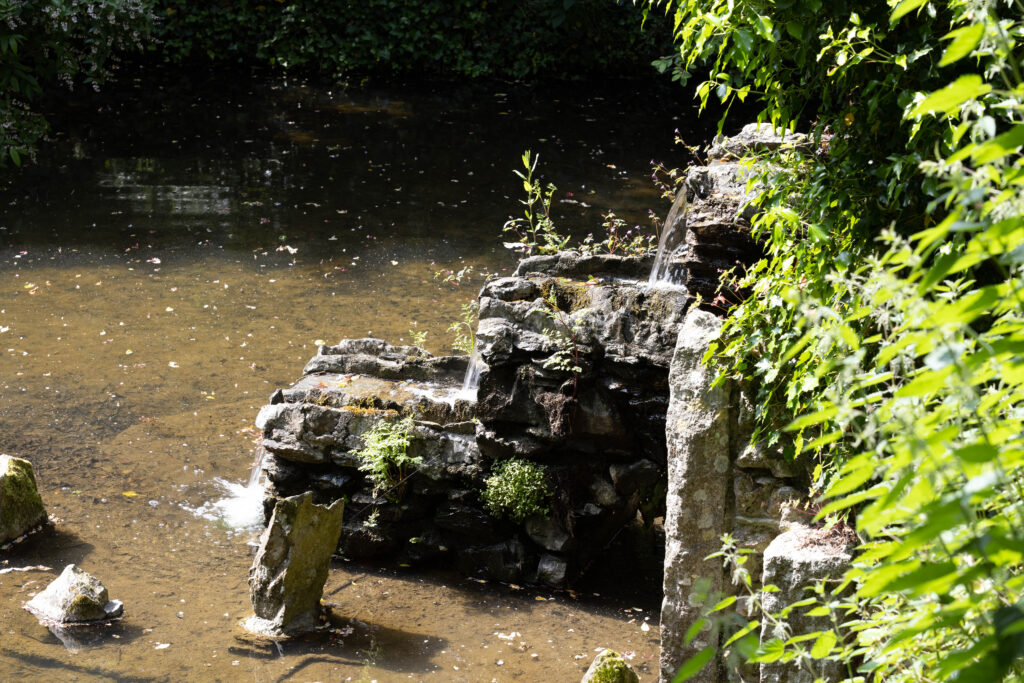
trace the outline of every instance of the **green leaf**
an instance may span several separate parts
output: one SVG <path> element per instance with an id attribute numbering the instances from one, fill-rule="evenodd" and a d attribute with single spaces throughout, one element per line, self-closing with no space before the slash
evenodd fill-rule
<path id="1" fill-rule="evenodd" d="M 723 645 L 723 647 L 727 647 L 734 642 L 739 639 L 758 628 L 761 623 L 757 620 L 753 620 L 730 637 Z"/>
<path id="2" fill-rule="evenodd" d="M 717 651 L 714 647 L 708 646 L 686 661 L 673 678 L 671 683 L 683 683 L 696 675 L 713 659 Z"/>
<path id="3" fill-rule="evenodd" d="M 911 116 L 917 117 L 927 113 L 940 113 L 948 116 L 954 112 L 959 106 L 968 100 L 984 95 L 992 90 L 991 85 L 985 83 L 981 77 L 975 74 L 963 75 L 952 83 L 941 89 L 930 94 L 911 111 Z"/>
<path id="4" fill-rule="evenodd" d="M 737 596 L 729 596 L 718 603 L 709 611 L 713 613 L 729 607 L 737 602 Z"/>
<path id="5" fill-rule="evenodd" d="M 750 659 L 748 663 L 771 663 L 779 660 L 786 653 L 786 646 L 784 642 L 778 638 L 774 638 L 765 643 L 763 643 L 754 657 Z"/>
<path id="6" fill-rule="evenodd" d="M 693 640 L 705 626 L 708 622 L 707 618 L 701 617 L 696 620 L 687 630 L 684 636 L 684 643 L 689 645 Z"/>
<path id="7" fill-rule="evenodd" d="M 890 22 L 895 23 L 904 16 L 925 4 L 926 4 L 927 0 L 902 0 L 893 11 L 890 17 Z"/>
<path id="8" fill-rule="evenodd" d="M 943 39 L 953 39 L 939 63 L 940 67 L 951 64 L 966 56 L 978 46 L 984 34 L 985 26 L 982 22 L 957 29 L 947 34 Z"/>
<path id="9" fill-rule="evenodd" d="M 785 427 L 785 431 L 797 431 L 804 428 L 822 423 L 832 419 L 838 414 L 838 408 L 834 406 L 830 406 L 810 414 L 800 416 Z"/>
<path id="10" fill-rule="evenodd" d="M 831 653 L 837 641 L 837 637 L 834 631 L 829 630 L 822 633 L 815 642 L 810 651 L 811 656 L 815 659 L 822 659 Z"/>
<path id="11" fill-rule="evenodd" d="M 971 154 L 972 160 L 975 164 L 989 164 L 1007 155 L 1020 152 L 1021 147 L 1024 146 L 1024 124 L 1018 124 L 1009 131 L 977 147 Z"/>

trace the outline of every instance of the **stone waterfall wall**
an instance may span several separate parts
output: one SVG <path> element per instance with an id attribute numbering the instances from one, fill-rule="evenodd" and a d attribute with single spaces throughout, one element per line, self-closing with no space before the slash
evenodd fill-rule
<path id="1" fill-rule="evenodd" d="M 638 284 L 650 270 L 650 260 L 567 253 L 524 260 L 514 276 L 490 281 L 481 292 L 478 349 L 483 364 L 477 402 L 459 395 L 467 358 L 432 356 L 419 348 L 391 346 L 380 340 L 350 340 L 320 349 L 294 387 L 276 392 L 258 416 L 272 500 L 312 490 L 317 504 L 348 497 L 340 546 L 346 557 L 387 558 L 412 564 L 441 561 L 474 576 L 562 585 L 587 570 L 622 529 L 635 523 L 640 510 L 649 522 L 660 512 L 665 482 L 665 415 L 668 403 L 668 368 L 677 328 L 691 300 L 683 289 L 650 290 Z M 550 514 L 516 523 L 490 515 L 480 499 L 487 478 L 497 463 L 513 457 L 545 465 L 554 494 Z M 395 491 L 375 495 L 357 456 L 368 428 L 380 420 L 414 419 L 409 454 L 424 460 Z M 560 353 L 569 363 L 553 364 L 550 359 Z"/>
<path id="2" fill-rule="evenodd" d="M 661 670 L 663 680 L 670 680 L 686 657 L 718 636 L 703 632 L 687 647 L 683 636 L 701 614 L 699 594 L 711 590 L 731 591 L 720 563 L 703 559 L 719 548 L 721 532 L 730 532 L 741 546 L 758 551 L 746 567 L 761 577 L 761 554 L 780 533 L 780 506 L 806 489 L 800 471 L 778 454 L 750 444 L 754 409 L 751 389 L 726 383 L 714 388 L 701 359 L 721 323 L 709 310 L 721 312 L 729 302 L 716 299 L 721 272 L 756 260 L 760 251 L 750 234 L 748 195 L 741 166 L 728 158 L 779 146 L 783 141 L 755 125 L 736 138 L 718 141 L 710 165 L 689 170 L 683 190 L 689 208 L 678 229 L 665 236 L 670 277 L 683 288 L 645 287 L 652 260 L 564 253 L 525 259 L 512 277 L 492 280 L 481 291 L 477 350 L 484 365 L 475 402 L 458 394 L 468 359 L 431 356 L 420 348 L 391 346 L 380 340 L 350 340 L 320 349 L 294 387 L 276 392 L 258 416 L 270 485 L 268 501 L 312 490 L 317 504 L 347 498 L 340 549 L 349 558 L 386 558 L 409 563 L 444 562 L 474 576 L 563 585 L 597 562 L 611 539 L 640 515 L 648 522 L 665 510 L 666 542 Z M 555 492 L 550 515 L 516 523 L 493 517 L 479 498 L 494 465 L 514 456 L 545 465 Z M 391 496 L 375 494 L 356 456 L 371 425 L 405 417 L 415 420 L 409 453 L 424 460 Z M 765 576 L 797 591 L 818 564 L 788 559 L 781 541 L 782 555 L 769 554 Z M 714 663 L 695 680 L 801 680 L 785 670 L 726 672 Z M 700 294 L 705 306 L 693 308 L 691 294 Z"/>

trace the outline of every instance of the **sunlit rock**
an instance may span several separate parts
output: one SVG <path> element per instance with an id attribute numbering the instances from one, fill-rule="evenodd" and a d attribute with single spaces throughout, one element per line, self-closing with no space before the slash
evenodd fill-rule
<path id="1" fill-rule="evenodd" d="M 119 601 L 109 599 L 108 589 L 95 577 L 85 572 L 73 564 L 68 564 L 61 575 L 25 605 L 25 608 L 44 621 L 57 624 L 77 624 L 104 621 L 120 617 L 123 613 L 123 604 Z"/>
<path id="2" fill-rule="evenodd" d="M 670 680 L 683 663 L 702 649 L 716 642 L 717 634 L 712 628 L 704 629 L 688 641 L 687 632 L 702 617 L 703 603 L 709 594 L 723 590 L 725 583 L 720 561 L 704 559 L 721 548 L 720 536 L 727 530 L 726 512 L 732 479 L 730 475 L 731 389 L 728 382 L 714 386 L 715 371 L 704 364 L 702 359 L 710 342 L 717 337 L 722 324 L 720 319 L 705 311 L 691 310 L 683 321 L 670 373 L 671 397 L 667 418 L 668 468 L 668 488 L 665 519 L 666 545 L 664 572 L 664 600 L 661 613 L 662 635 L 661 668 L 662 680 Z M 699 673 L 693 680 L 711 683 L 719 680 L 717 668 L 712 666 Z"/>
<path id="3" fill-rule="evenodd" d="M 41 498 L 38 492 L 32 466 L 28 461 L 0 453 L 0 543 L 4 543 L 20 536 L 45 520 L 46 515 Z"/>
<path id="4" fill-rule="evenodd" d="M 328 575 L 330 559 L 337 546 L 341 529 L 344 500 L 337 500 L 330 507 L 313 504 L 311 492 L 279 500 L 276 504 L 269 525 L 262 535 L 260 546 L 249 573 L 250 596 L 255 615 L 246 622 L 246 627 L 254 632 L 277 634 L 297 633 L 314 628 L 320 615 L 320 602 L 324 585 Z"/>
<path id="5" fill-rule="evenodd" d="M 639 678 L 626 661 L 622 655 L 615 651 L 608 649 L 603 649 L 595 658 L 582 679 L 580 683 L 639 683 Z"/>
<path id="6" fill-rule="evenodd" d="M 775 585 L 779 591 L 763 593 L 763 608 L 766 613 L 778 614 L 784 608 L 810 596 L 809 589 L 822 580 L 832 580 L 833 585 L 839 581 L 852 561 L 851 549 L 857 540 L 851 529 L 840 526 L 825 530 L 794 524 L 789 530 L 775 538 L 764 552 L 763 585 Z M 830 681 L 843 679 L 847 671 L 840 661 L 814 660 L 801 666 L 794 662 L 773 662 L 760 664 L 760 683 L 812 683 L 816 680 Z M 812 606 L 791 610 L 787 618 L 788 633 L 775 631 L 774 625 L 765 620 L 761 630 L 761 642 L 765 643 L 774 638 L 788 638 L 831 629 L 832 625 L 828 616 L 810 617 L 806 613 Z"/>

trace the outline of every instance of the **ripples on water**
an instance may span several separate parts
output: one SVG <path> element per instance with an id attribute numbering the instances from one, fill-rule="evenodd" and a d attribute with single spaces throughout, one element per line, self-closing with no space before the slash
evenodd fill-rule
<path id="1" fill-rule="evenodd" d="M 166 75 L 105 91 L 102 99 L 73 101 L 51 115 L 57 135 L 43 167 L 28 170 L 0 195 L 0 450 L 31 459 L 55 526 L 0 556 L 3 566 L 48 565 L 54 570 L 0 574 L 1 678 L 103 680 L 123 677 L 160 680 L 316 679 L 565 680 L 577 678 L 600 646 L 630 652 L 641 671 L 657 657 L 657 629 L 639 630 L 646 618 L 656 625 L 656 598 L 615 598 L 472 582 L 454 575 L 335 563 L 324 595 L 338 617 L 334 637 L 272 645 L 243 637 L 236 624 L 250 613 L 246 580 L 255 523 L 261 512 L 255 487 L 246 485 L 254 455 L 253 419 L 273 389 L 290 384 L 321 341 L 372 335 L 407 344 L 412 330 L 426 331 L 430 350 L 448 353 L 447 326 L 478 290 L 479 280 L 457 289 L 435 281 L 435 270 L 474 264 L 478 270 L 507 275 L 515 261 L 501 246 L 500 225 L 520 209 L 513 171 L 526 147 L 540 152 L 542 173 L 559 187 L 555 217 L 578 233 L 599 226 L 602 208 L 640 222 L 651 205 L 665 212 L 647 178 L 651 158 L 666 159 L 682 107 L 659 90 L 619 84 L 532 89 L 510 84 L 493 87 L 406 88 L 353 94 L 289 81 L 234 76 L 206 82 L 178 82 Z M 19 607 L 71 561 L 98 575 L 126 606 L 126 618 L 73 653 Z"/>

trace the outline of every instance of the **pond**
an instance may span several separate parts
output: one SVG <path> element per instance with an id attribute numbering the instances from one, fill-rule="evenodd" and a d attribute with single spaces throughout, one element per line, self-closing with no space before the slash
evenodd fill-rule
<path id="1" fill-rule="evenodd" d="M 0 678 L 38 680 L 574 680 L 602 646 L 627 652 L 646 681 L 656 677 L 658 595 L 619 588 L 612 596 L 591 585 L 567 592 L 475 581 L 450 573 L 334 562 L 324 597 L 345 620 L 331 638 L 276 643 L 248 638 L 237 624 L 251 613 L 246 582 L 256 533 L 230 526 L 209 513 L 228 483 L 247 482 L 254 457 L 254 415 L 274 389 L 291 384 L 320 341 L 372 335 L 407 344 L 417 332 L 432 352 L 450 353 L 452 324 L 488 273 L 511 272 L 516 256 L 503 247 L 502 223 L 520 208 L 521 185 L 513 175 L 526 148 L 540 154 L 539 172 L 556 185 L 555 219 L 576 233 L 599 230 L 603 210 L 646 225 L 648 207 L 663 215 L 668 207 L 649 180 L 652 158 L 682 164 L 686 153 L 672 145 L 674 129 L 692 125 L 692 110 L 674 93 L 643 84 L 615 83 L 527 88 L 520 84 L 409 86 L 356 92 L 244 72 L 191 78 L 158 73 L 124 79 L 120 86 L 54 106 L 54 141 L 44 160 L 2 187 L 0 207 L 0 451 L 31 460 L 53 525 L 0 553 L 0 569 L 41 565 L 52 569 L 0 573 Z M 100 577 L 126 608 L 126 617 L 110 630 L 77 638 L 52 634 L 20 607 L 70 562 Z M 435 278 L 435 272 L 471 266 L 474 274 L 459 286 Z"/>

